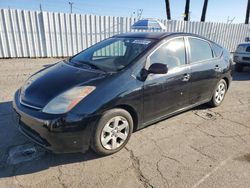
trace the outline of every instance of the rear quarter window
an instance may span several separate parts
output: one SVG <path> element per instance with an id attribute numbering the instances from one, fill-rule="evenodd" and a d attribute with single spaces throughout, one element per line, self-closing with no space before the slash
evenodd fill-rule
<path id="1" fill-rule="evenodd" d="M 211 43 L 211 45 L 214 55 L 214 57 L 220 57 L 221 56 L 223 52 L 223 48 L 218 45 L 214 43 Z"/>

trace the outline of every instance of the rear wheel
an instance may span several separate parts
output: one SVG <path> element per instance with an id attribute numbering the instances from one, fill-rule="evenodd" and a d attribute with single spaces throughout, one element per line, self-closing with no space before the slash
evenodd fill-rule
<path id="1" fill-rule="evenodd" d="M 132 133 L 133 127 L 133 120 L 130 114 L 125 110 L 117 108 L 118 109 L 113 109 L 106 112 L 103 115 L 99 121 L 93 134 L 91 143 L 91 147 L 97 154 L 102 155 L 109 155 L 119 151 L 120 150 L 126 145 Z"/>
<path id="2" fill-rule="evenodd" d="M 225 80 L 223 79 L 221 79 L 218 83 L 215 90 L 212 98 L 209 104 L 213 107 L 217 107 L 217 106 L 221 105 L 221 104 L 225 97 L 227 90 L 227 84 Z"/>
<path id="3" fill-rule="evenodd" d="M 243 66 L 237 63 L 236 63 L 235 67 L 235 71 L 238 72 L 242 72 L 243 70 Z"/>

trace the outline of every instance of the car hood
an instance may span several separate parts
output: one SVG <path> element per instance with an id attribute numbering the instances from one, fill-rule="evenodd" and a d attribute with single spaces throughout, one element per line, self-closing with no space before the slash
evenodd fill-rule
<path id="1" fill-rule="evenodd" d="M 79 68 L 69 64 L 65 60 L 50 67 L 44 69 L 36 73 L 29 78 L 21 89 L 20 99 L 22 103 L 39 108 L 43 108 L 48 102 L 63 92 L 75 86 L 81 85 L 85 85 L 95 80 L 102 79 L 107 75 L 103 72 L 96 70 Z"/>

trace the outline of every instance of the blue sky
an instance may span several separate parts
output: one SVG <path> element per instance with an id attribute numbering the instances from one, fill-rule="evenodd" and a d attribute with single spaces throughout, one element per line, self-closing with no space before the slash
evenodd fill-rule
<path id="1" fill-rule="evenodd" d="M 166 18 L 165 9 L 165 0 L 69 0 L 74 2 L 73 7 L 73 12 L 76 13 L 96 14 L 101 15 L 124 16 L 129 16 L 138 9 L 143 9 L 142 18 Z M 228 15 L 230 19 L 235 18 L 233 23 L 243 23 L 245 18 L 245 13 L 247 4 L 247 0 L 209 0 L 206 21 L 215 22 L 227 22 Z M 46 11 L 65 12 L 70 12 L 70 7 L 67 0 L 0 0 L 0 8 L 14 8 L 30 10 L 39 10 L 39 4 L 42 3 L 42 9 Z M 182 19 L 182 15 L 184 11 L 185 5 L 185 0 L 170 0 L 172 18 L 177 20 Z M 203 0 L 190 0 L 191 20 L 195 21 L 199 21 L 203 4 Z"/>

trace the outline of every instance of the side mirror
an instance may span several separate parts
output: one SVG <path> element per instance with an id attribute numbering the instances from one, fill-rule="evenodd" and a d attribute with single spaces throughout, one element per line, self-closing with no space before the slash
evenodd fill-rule
<path id="1" fill-rule="evenodd" d="M 245 37 L 245 42 L 249 42 L 250 40 L 250 38 L 249 37 Z"/>
<path id="2" fill-rule="evenodd" d="M 166 64 L 158 63 L 155 63 L 151 64 L 148 70 L 148 73 L 157 74 L 166 74 L 168 71 L 167 65 Z"/>

